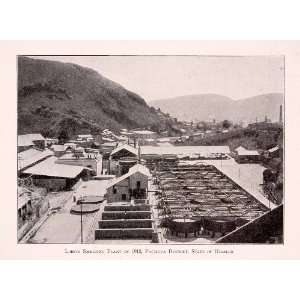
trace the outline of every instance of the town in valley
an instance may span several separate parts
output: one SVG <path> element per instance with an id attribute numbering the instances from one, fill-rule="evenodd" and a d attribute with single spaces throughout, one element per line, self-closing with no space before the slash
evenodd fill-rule
<path id="1" fill-rule="evenodd" d="M 196 114 L 187 116 L 189 112 L 183 107 L 180 115 L 156 101 L 149 105 L 142 98 L 100 75 L 96 71 L 72 63 L 60 62 L 53 59 L 20 56 L 18 66 L 18 123 L 17 156 L 18 167 L 17 232 L 18 243 L 45 244 L 93 244 L 104 245 L 127 244 L 241 244 L 245 243 L 268 244 L 283 244 L 284 168 L 284 106 L 283 99 L 272 106 L 273 111 L 263 110 L 258 113 L 253 105 L 253 117 L 238 119 L 234 110 L 240 100 L 233 101 L 227 116 L 225 110 L 206 115 Z M 211 93 L 209 99 L 218 98 Z M 248 115 L 250 106 L 245 110 Z"/>

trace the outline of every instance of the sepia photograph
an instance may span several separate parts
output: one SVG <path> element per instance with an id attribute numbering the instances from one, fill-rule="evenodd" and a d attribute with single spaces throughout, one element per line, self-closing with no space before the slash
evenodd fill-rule
<path id="1" fill-rule="evenodd" d="M 16 211 L 18 244 L 36 244 L 161 245 L 284 244 L 284 179 L 285 77 L 285 55 L 253 55 L 249 56 L 223 55 L 52 55 L 17 55 L 17 188 Z"/>

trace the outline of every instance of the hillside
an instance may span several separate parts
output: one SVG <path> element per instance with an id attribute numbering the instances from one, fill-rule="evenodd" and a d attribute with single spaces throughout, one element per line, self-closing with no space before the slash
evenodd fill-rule
<path id="1" fill-rule="evenodd" d="M 277 121 L 279 117 L 279 108 L 282 103 L 283 105 L 283 94 L 274 93 L 272 94 L 268 94 L 260 95 L 246 99 L 236 100 L 223 96 L 214 94 L 203 94 L 187 96 L 151 101 L 150 105 L 169 113 L 180 120 L 192 121 L 207 121 L 211 119 L 215 119 L 219 121 L 226 119 L 236 122 L 245 121 L 249 123 L 254 122 L 256 118 L 260 121 L 264 120 L 265 115 L 273 121 Z"/>
<path id="2" fill-rule="evenodd" d="M 47 136 L 53 136 L 58 135 L 61 130 L 67 130 L 68 134 L 71 135 L 83 132 L 97 131 L 107 128 L 116 130 L 122 128 L 147 128 L 151 129 L 159 124 L 163 124 L 161 115 L 159 116 L 155 110 L 150 108 L 142 98 L 132 92 L 127 90 L 118 84 L 102 76 L 94 70 L 73 64 L 51 61 L 35 59 L 19 56 L 18 61 L 18 133 L 41 132 Z"/>

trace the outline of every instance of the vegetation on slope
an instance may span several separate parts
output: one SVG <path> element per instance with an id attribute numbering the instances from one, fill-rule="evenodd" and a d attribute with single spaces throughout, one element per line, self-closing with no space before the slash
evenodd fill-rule
<path id="1" fill-rule="evenodd" d="M 118 84 L 102 76 L 93 70 L 73 64 L 29 58 L 20 56 L 18 60 L 18 133 L 41 132 L 47 136 L 56 136 L 63 130 L 67 130 L 69 135 L 85 132 L 97 132 L 106 128 L 117 130 L 123 128 L 143 128 L 164 130 L 168 125 L 169 118 L 165 114 L 158 115 L 156 110 L 149 107 L 141 97 L 127 90 Z"/>

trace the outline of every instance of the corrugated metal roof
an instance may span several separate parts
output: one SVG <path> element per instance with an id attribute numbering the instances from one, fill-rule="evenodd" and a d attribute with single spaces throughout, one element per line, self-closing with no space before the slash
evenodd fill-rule
<path id="1" fill-rule="evenodd" d="M 85 167 L 69 165 L 55 163 L 57 159 L 57 158 L 52 156 L 28 169 L 23 173 L 28 174 L 46 176 L 52 177 L 73 178 L 74 178 L 78 175 L 85 169 L 87 169 Z"/>

